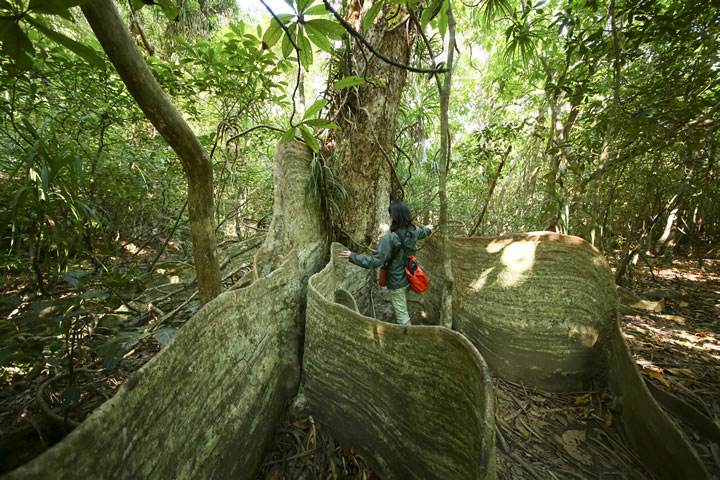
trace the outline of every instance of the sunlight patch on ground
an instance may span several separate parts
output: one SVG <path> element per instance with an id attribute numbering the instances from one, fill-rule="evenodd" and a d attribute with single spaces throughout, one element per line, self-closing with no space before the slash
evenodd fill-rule
<path id="1" fill-rule="evenodd" d="M 631 330 L 643 335 L 650 333 L 658 340 L 665 343 L 672 344 L 693 350 L 716 360 L 720 360 L 720 344 L 710 342 L 718 342 L 714 335 L 693 334 L 681 329 L 665 329 L 649 323 L 645 321 L 640 317 L 634 316 L 632 324 L 625 325 L 627 329 Z M 637 338 L 629 333 L 625 335 L 631 338 Z M 637 363 L 641 363 L 640 358 Z"/>

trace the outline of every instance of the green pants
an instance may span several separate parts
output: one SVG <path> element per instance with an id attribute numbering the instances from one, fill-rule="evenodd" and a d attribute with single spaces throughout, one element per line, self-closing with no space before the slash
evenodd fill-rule
<path id="1" fill-rule="evenodd" d="M 410 319 L 407 308 L 407 300 L 406 293 L 409 285 L 398 289 L 390 290 L 391 300 L 395 313 L 397 323 L 404 325 L 411 320 Z"/>

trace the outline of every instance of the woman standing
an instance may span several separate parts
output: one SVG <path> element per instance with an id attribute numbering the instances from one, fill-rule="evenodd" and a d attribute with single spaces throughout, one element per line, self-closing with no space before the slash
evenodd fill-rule
<path id="1" fill-rule="evenodd" d="M 348 251 L 344 251 L 339 254 L 339 258 L 348 259 L 352 263 L 364 268 L 370 269 L 385 265 L 387 269 L 387 286 L 391 294 L 391 301 L 394 309 L 397 322 L 403 325 L 412 325 L 407 309 L 407 299 L 406 294 L 409 284 L 405 271 L 408 256 L 416 254 L 416 241 L 429 235 L 433 227 L 431 224 L 424 227 L 413 225 L 409 209 L 404 202 L 392 202 L 388 209 L 392 221 L 389 233 L 381 238 L 377 251 L 369 256 L 361 255 Z"/>

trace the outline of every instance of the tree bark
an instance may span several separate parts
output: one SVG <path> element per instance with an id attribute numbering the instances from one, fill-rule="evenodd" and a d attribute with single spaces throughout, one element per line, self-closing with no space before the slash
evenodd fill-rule
<path id="1" fill-rule="evenodd" d="M 365 75 L 372 83 L 351 89 L 336 91 L 335 119 L 340 128 L 333 131 L 327 145 L 334 145 L 333 157 L 348 196 L 346 212 L 340 221 L 338 237 L 350 248 L 356 251 L 371 247 L 379 232 L 379 227 L 389 219 L 387 211 L 391 193 L 392 164 L 390 156 L 393 152 L 398 110 L 407 75 L 406 70 L 388 64 L 366 51 L 358 44 L 353 44 L 350 52 L 349 75 Z M 388 23 L 387 16 L 396 21 L 403 18 L 402 12 L 393 16 L 387 13 L 396 6 L 387 4 L 378 15 L 374 23 L 364 34 L 365 38 L 380 53 L 394 61 L 405 64 L 409 61 L 411 40 L 405 27 L 393 28 Z M 373 3 L 368 1 L 362 8 L 363 17 Z M 362 18 L 356 24 L 361 25 Z"/>
<path id="2" fill-rule="evenodd" d="M 213 208 L 213 171 L 210 159 L 192 130 L 172 102 L 165 94 L 155 79 L 138 51 L 130 34 L 111 0 L 97 0 L 92 3 L 82 6 L 82 10 L 106 53 L 139 106 L 179 157 L 188 181 L 189 214 L 193 244 L 193 254 L 201 303 L 206 303 L 221 292 L 221 280 L 214 233 Z"/>
<path id="3" fill-rule="evenodd" d="M 448 22 L 448 33 L 449 37 L 447 49 L 447 61 L 446 66 L 448 70 L 445 75 L 440 93 L 441 126 L 440 133 L 441 141 L 439 182 L 440 220 L 441 255 L 443 267 L 443 288 L 442 307 L 440 313 L 440 324 L 451 329 L 453 325 L 452 302 L 453 276 L 450 256 L 448 250 L 448 230 L 447 177 L 450 161 L 450 146 L 448 112 L 451 87 L 452 83 L 453 61 L 455 46 L 455 22 L 452 12 L 452 4 L 448 2 L 447 14 Z"/>

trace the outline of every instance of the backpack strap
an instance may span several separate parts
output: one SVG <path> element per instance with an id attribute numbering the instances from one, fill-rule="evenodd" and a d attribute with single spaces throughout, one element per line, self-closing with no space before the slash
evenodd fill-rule
<path id="1" fill-rule="evenodd" d="M 405 241 L 404 243 L 404 238 L 400 236 L 397 232 L 395 232 L 401 243 L 401 248 L 403 249 L 403 253 L 405 249 L 406 251 Z"/>
<path id="2" fill-rule="evenodd" d="M 391 252 L 390 259 L 386 262 L 385 263 L 382 268 L 387 268 L 389 263 L 391 259 L 395 257 L 396 253 L 396 249 L 394 247 Z M 390 233 L 394 233 L 397 237 L 401 244 L 401 249 L 402 247 L 403 251 L 406 249 L 403 238 L 396 232 L 392 232 Z"/>

